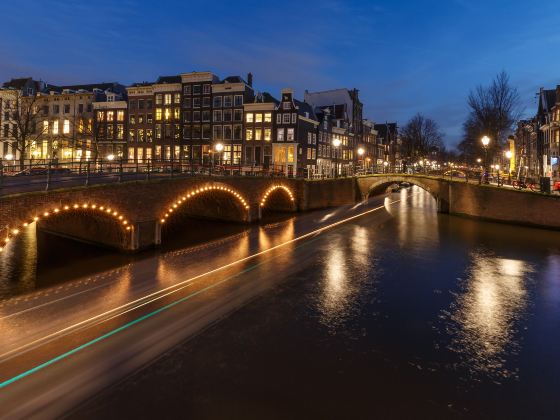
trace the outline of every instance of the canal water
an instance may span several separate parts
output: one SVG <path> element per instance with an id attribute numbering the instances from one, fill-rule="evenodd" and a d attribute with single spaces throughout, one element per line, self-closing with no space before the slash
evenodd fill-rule
<path id="1" fill-rule="evenodd" d="M 270 291 L 89 402 L 69 416 L 75 418 L 163 417 L 268 419 L 277 418 L 559 418 L 560 410 L 560 232 L 481 222 L 436 213 L 436 203 L 427 192 L 414 187 L 389 196 L 402 201 L 387 207 L 388 216 L 372 213 L 328 231 L 317 241 L 313 261 L 299 261 L 300 266 L 282 285 Z M 29 264 L 3 266 L 3 292 L 5 296 L 55 281 L 52 272 L 62 273 L 69 259 L 76 270 L 81 257 L 93 267 L 113 266 L 130 257 L 117 257 L 79 246 L 70 253 L 71 258 L 42 261 L 35 267 L 36 252 L 23 245 L 19 253 Z M 225 224 L 218 229 L 223 235 L 238 229 Z M 29 241 L 42 241 L 30 234 Z M 207 225 L 201 232 L 213 232 Z"/>

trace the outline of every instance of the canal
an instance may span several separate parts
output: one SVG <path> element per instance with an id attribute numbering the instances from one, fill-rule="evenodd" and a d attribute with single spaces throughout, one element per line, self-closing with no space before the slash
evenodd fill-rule
<path id="1" fill-rule="evenodd" d="M 435 202 L 427 192 L 414 187 L 387 196 L 384 212 L 373 212 L 324 232 L 301 253 L 294 249 L 290 267 L 266 274 L 283 278 L 281 282 L 228 316 L 161 356 L 157 360 L 82 405 L 70 414 L 70 418 L 141 418 L 173 414 L 193 418 L 439 418 L 557 418 L 560 407 L 560 232 L 488 223 L 437 214 Z M 71 278 L 134 263 L 137 259 L 156 258 L 183 247 L 256 228 L 200 223 L 188 238 L 176 238 L 165 248 L 134 257 L 122 256 L 65 241 L 28 234 L 11 252 L 15 258 L 2 260 L 2 293 L 5 298 Z M 277 223 L 293 231 L 296 220 L 314 216 L 309 214 Z M 327 210 L 317 214 L 323 218 L 330 216 Z M 401 200 L 388 206 L 387 200 Z"/>

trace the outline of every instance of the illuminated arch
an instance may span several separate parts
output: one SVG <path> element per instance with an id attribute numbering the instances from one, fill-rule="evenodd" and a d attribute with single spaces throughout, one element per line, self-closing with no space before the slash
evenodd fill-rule
<path id="1" fill-rule="evenodd" d="M 262 198 L 260 204 L 261 207 L 264 207 L 268 198 L 270 194 L 276 190 L 281 189 L 285 191 L 288 195 L 290 199 L 291 203 L 295 201 L 294 196 L 291 190 L 287 187 L 283 185 L 277 185 L 270 187 L 265 193 Z"/>
<path id="2" fill-rule="evenodd" d="M 34 217 L 30 218 L 26 221 L 11 228 L 6 237 L 0 244 L 0 252 L 2 252 L 4 248 L 10 241 L 33 223 L 60 214 L 71 213 L 75 211 L 88 211 L 114 218 L 124 230 L 129 231 L 133 228 L 125 216 L 109 206 L 90 203 L 79 204 L 75 203 L 58 206 L 38 213 Z"/>
<path id="3" fill-rule="evenodd" d="M 186 194 L 182 196 L 168 207 L 165 213 L 161 216 L 160 221 L 161 223 L 165 223 L 167 220 L 173 213 L 175 211 L 185 203 L 191 199 L 201 194 L 211 191 L 220 191 L 228 193 L 234 196 L 243 207 L 244 209 L 248 210 L 249 206 L 247 200 L 243 196 L 233 189 L 226 186 L 220 185 L 207 185 L 207 186 L 195 188 Z"/>

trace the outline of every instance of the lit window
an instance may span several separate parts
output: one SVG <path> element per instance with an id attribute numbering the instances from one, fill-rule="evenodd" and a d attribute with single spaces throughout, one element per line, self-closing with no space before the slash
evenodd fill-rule
<path id="1" fill-rule="evenodd" d="M 124 110 L 118 110 L 117 113 L 117 121 L 124 121 Z"/>
<path id="2" fill-rule="evenodd" d="M 69 134 L 70 132 L 70 121 L 67 119 L 65 119 L 63 125 L 63 133 L 65 134 Z"/>
<path id="3" fill-rule="evenodd" d="M 287 131 L 287 141 L 294 141 L 294 128 L 288 128 Z"/>
<path id="4" fill-rule="evenodd" d="M 156 121 L 161 121 L 162 117 L 162 109 L 160 108 L 156 108 L 155 113 L 155 117 Z"/>
<path id="5" fill-rule="evenodd" d="M 264 122 L 268 123 L 272 122 L 272 114 L 270 113 L 265 113 L 264 116 Z"/>
<path id="6" fill-rule="evenodd" d="M 157 94 L 155 99 L 156 105 L 161 105 L 162 103 L 162 94 Z"/>
<path id="7" fill-rule="evenodd" d="M 246 140 L 249 141 L 253 140 L 253 130 L 251 129 L 246 129 Z"/>
<path id="8" fill-rule="evenodd" d="M 118 124 L 117 127 L 117 139 L 122 140 L 124 136 L 124 128 L 123 124 Z"/>
<path id="9" fill-rule="evenodd" d="M 174 111 L 174 119 L 177 121 L 181 120 L 180 119 L 180 110 L 179 108 L 175 108 Z"/>
<path id="10" fill-rule="evenodd" d="M 53 128 L 52 133 L 54 134 L 58 134 L 59 132 L 59 121 L 57 120 L 56 119 L 53 123 Z"/>
<path id="11" fill-rule="evenodd" d="M 172 95 L 168 93 L 164 95 L 164 105 L 171 105 L 172 101 Z"/>
<path id="12" fill-rule="evenodd" d="M 260 129 L 256 129 L 255 132 L 255 140 L 262 140 L 262 130 Z"/>
<path id="13" fill-rule="evenodd" d="M 110 110 L 112 111 L 107 111 L 107 121 L 113 121 L 114 119 L 114 111 Z"/>
<path id="14" fill-rule="evenodd" d="M 43 121 L 43 133 L 48 133 L 49 129 L 49 122 L 47 121 Z"/>
<path id="15" fill-rule="evenodd" d="M 285 132 L 285 129 L 283 128 L 279 128 L 277 131 L 277 141 L 282 142 L 285 140 L 284 136 Z"/>
<path id="16" fill-rule="evenodd" d="M 180 93 L 176 93 L 174 96 L 174 103 L 176 104 L 180 104 L 181 102 L 181 97 Z"/>
<path id="17" fill-rule="evenodd" d="M 246 116 L 246 122 L 248 123 L 252 123 L 254 120 L 254 114 L 250 113 L 247 113 Z"/>
<path id="18" fill-rule="evenodd" d="M 255 114 L 255 122 L 258 123 L 262 123 L 262 114 L 258 113 L 259 114 Z"/>
<path id="19" fill-rule="evenodd" d="M 271 141 L 271 134 L 272 130 L 269 128 L 265 128 L 264 131 L 264 140 L 267 141 Z"/>

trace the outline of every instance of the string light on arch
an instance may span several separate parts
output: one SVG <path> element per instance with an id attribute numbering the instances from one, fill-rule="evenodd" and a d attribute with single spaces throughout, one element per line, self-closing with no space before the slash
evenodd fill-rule
<path id="1" fill-rule="evenodd" d="M 161 218 L 160 221 L 162 224 L 166 222 L 173 212 L 186 202 L 198 195 L 210 191 L 223 191 L 228 193 L 234 196 L 247 211 L 250 207 L 244 197 L 236 191 L 228 187 L 216 185 L 212 185 L 208 186 L 200 187 L 194 189 L 182 196 L 175 202 L 169 205 L 165 213 Z"/>
<path id="2" fill-rule="evenodd" d="M 268 198 L 271 193 L 278 189 L 282 189 L 282 190 L 286 191 L 290 199 L 290 201 L 294 202 L 295 201 L 294 196 L 291 190 L 287 187 L 283 185 L 277 185 L 270 187 L 265 193 L 261 201 L 260 206 L 264 207 Z"/>
<path id="3" fill-rule="evenodd" d="M 11 227 L 5 239 L 3 240 L 4 244 L 8 244 L 10 240 L 23 232 L 25 228 L 30 227 L 33 222 L 38 222 L 41 217 L 46 218 L 54 214 L 59 214 L 61 210 L 68 211 L 71 209 L 78 210 L 87 210 L 97 212 L 113 218 L 118 224 L 128 231 L 132 230 L 133 228 L 125 217 L 117 212 L 108 208 L 94 204 L 84 203 L 81 206 L 75 202 L 73 205 L 66 205 L 58 207 L 53 207 L 52 210 L 44 211 L 31 218 L 27 221 L 23 222 L 15 227 Z M 4 247 L 0 246 L 0 252 L 4 251 Z"/>

